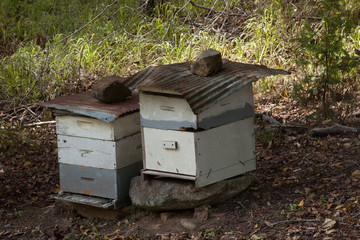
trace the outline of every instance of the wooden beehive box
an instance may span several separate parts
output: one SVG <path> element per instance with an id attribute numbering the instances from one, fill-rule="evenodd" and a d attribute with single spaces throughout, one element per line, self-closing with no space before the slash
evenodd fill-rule
<path id="1" fill-rule="evenodd" d="M 190 73 L 190 63 L 181 63 L 149 68 L 133 76 L 126 81 L 128 86 L 136 86 L 140 93 L 140 112 L 143 146 L 143 162 L 144 168 L 142 172 L 145 177 L 150 175 L 179 178 L 193 180 L 198 188 L 256 169 L 255 146 L 253 124 L 254 106 L 252 88 L 252 82 L 266 76 L 286 73 L 285 71 L 270 69 L 264 66 L 245 64 L 225 61 L 223 70 L 211 76 L 201 77 Z"/>
<path id="2" fill-rule="evenodd" d="M 56 115 L 56 128 L 58 143 L 58 155 L 61 193 L 65 193 L 68 201 L 69 199 L 69 193 L 80 194 L 76 197 L 72 196 L 75 201 L 86 203 L 87 199 L 86 196 L 105 198 L 109 199 L 114 202 L 115 207 L 119 207 L 128 202 L 128 191 L 131 178 L 139 174 L 142 167 L 142 150 L 139 117 L 138 94 L 133 93 L 131 98 L 120 103 L 114 104 L 104 104 L 91 97 L 90 92 L 70 96 L 61 97 L 46 103 L 46 106 L 53 109 Z M 94 198 L 90 198 L 92 203 Z M 109 206 L 108 202 L 104 205 Z"/>

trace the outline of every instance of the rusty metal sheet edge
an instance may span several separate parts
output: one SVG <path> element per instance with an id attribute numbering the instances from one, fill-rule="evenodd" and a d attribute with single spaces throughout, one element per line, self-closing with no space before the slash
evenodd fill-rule
<path id="1" fill-rule="evenodd" d="M 139 111 L 139 96 L 137 92 L 133 92 L 131 98 L 119 103 L 109 104 L 103 103 L 92 97 L 90 92 L 84 92 L 78 94 L 67 96 L 62 96 L 49 101 L 44 103 L 40 103 L 39 105 L 52 109 L 70 113 L 78 115 L 86 116 L 96 118 L 102 121 L 107 122 L 111 122 L 122 116 L 133 113 Z"/>

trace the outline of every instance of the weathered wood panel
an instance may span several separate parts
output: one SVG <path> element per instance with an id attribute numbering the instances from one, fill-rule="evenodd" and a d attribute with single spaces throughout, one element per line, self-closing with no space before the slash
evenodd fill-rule
<path id="1" fill-rule="evenodd" d="M 143 164 L 140 161 L 119 169 L 105 169 L 88 167 L 88 166 L 75 165 L 60 163 L 59 169 L 60 175 L 60 185 L 61 191 L 67 192 L 107 198 L 128 201 L 128 194 L 130 182 L 132 178 L 140 174 L 140 170 Z"/>
<path id="2" fill-rule="evenodd" d="M 194 114 L 189 104 L 185 99 L 175 95 L 172 97 L 146 93 L 140 93 L 140 106 L 141 126 L 160 129 L 173 130 L 178 130 L 187 128 L 200 129 L 209 129 L 244 119 L 254 115 L 254 107 L 252 91 L 252 85 L 248 84 L 236 92 L 222 100 L 206 110 L 197 115 Z"/>
<path id="3" fill-rule="evenodd" d="M 68 136 L 62 135 L 58 135 L 58 158 L 60 163 L 80 165 L 98 168 L 111 169 L 117 169 L 142 160 L 141 132 L 117 141 L 108 141 L 96 139 Z"/>
<path id="4" fill-rule="evenodd" d="M 194 133 L 178 131 L 149 128 L 144 127 L 143 130 L 145 154 L 144 161 L 145 168 L 148 169 L 161 171 L 182 174 L 195 176 L 196 172 L 196 162 L 195 146 Z M 169 142 L 176 144 L 175 148 L 167 146 Z"/>
<path id="5" fill-rule="evenodd" d="M 140 106 L 141 126 L 146 127 L 162 129 L 169 129 L 178 130 L 182 128 L 197 128 L 197 118 L 192 111 L 189 105 L 184 98 L 176 97 L 171 97 L 156 95 L 147 94 L 140 92 Z"/>
<path id="6" fill-rule="evenodd" d="M 206 110 L 202 112 L 198 116 L 198 127 L 202 129 L 208 129 L 216 127 L 238 121 L 250 117 L 254 116 L 254 105 L 253 98 L 252 85 L 248 84 L 236 92 L 222 100 Z"/>
<path id="7" fill-rule="evenodd" d="M 62 135 L 74 136 L 88 138 L 115 141 L 138 132 L 140 132 L 140 125 L 139 112 L 136 112 L 123 117 L 117 119 L 113 122 L 108 123 L 94 118 L 80 116 L 68 115 L 62 115 L 56 117 L 57 124 L 56 128 L 57 134 Z"/>
<path id="8" fill-rule="evenodd" d="M 246 119 L 215 128 L 206 131 L 198 132 L 196 136 L 197 172 L 196 186 L 199 187 L 205 186 L 215 182 L 239 175 L 246 172 L 256 169 L 255 147 L 255 143 L 253 127 L 253 118 L 246 118 Z"/>
<path id="9" fill-rule="evenodd" d="M 194 132 L 167 130 L 148 128 L 143 128 L 144 148 L 144 174 L 155 175 L 157 170 L 159 177 L 169 172 L 172 177 L 184 178 L 184 175 L 195 176 L 195 183 L 197 187 L 201 187 L 256 169 L 256 160 L 254 152 L 255 148 L 255 144 L 253 126 L 253 118 L 251 117 L 215 128 L 203 131 Z"/>

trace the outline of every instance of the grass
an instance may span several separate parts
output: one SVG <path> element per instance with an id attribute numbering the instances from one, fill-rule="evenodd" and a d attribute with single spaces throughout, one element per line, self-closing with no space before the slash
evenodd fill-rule
<path id="1" fill-rule="evenodd" d="M 219 50 L 225 58 L 239 62 L 262 64 L 275 68 L 295 70 L 293 46 L 290 40 L 301 28 L 303 20 L 291 21 L 300 7 L 293 4 L 285 4 L 292 1 L 269 1 L 265 4 L 245 3 L 233 0 L 226 5 L 219 1 L 202 0 L 195 3 L 215 10 L 231 12 L 237 9 L 245 9 L 251 17 L 245 18 L 238 24 L 234 24 L 240 17 L 226 17 L 218 13 L 195 7 L 185 0 L 167 1 L 161 6 L 157 6 L 152 16 L 145 15 L 132 1 L 122 0 L 115 3 L 110 0 L 102 1 L 101 5 L 96 0 L 67 0 L 55 5 L 55 0 L 31 1 L 20 4 L 15 1 L 5 0 L 0 3 L 1 14 L 0 18 L 1 38 L 0 43 L 2 50 L 0 62 L 0 92 L 7 93 L 1 96 L 14 105 L 43 101 L 59 95 L 88 89 L 93 81 L 104 75 L 118 75 L 127 76 L 151 66 L 192 60 L 198 54 L 205 49 L 212 48 Z M 257 92 L 277 91 L 278 82 L 290 89 L 289 78 L 270 77 L 255 84 Z M 359 28 L 355 33 L 349 46 L 359 47 Z M 250 14 L 256 7 L 256 15 Z M 227 34 L 230 28 L 232 34 Z"/>

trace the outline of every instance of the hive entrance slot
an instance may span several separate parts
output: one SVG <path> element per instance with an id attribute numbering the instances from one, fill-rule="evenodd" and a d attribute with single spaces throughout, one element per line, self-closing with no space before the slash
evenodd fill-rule
<path id="1" fill-rule="evenodd" d="M 95 179 L 94 178 L 82 177 L 81 178 L 82 180 L 87 181 L 94 181 Z"/>

